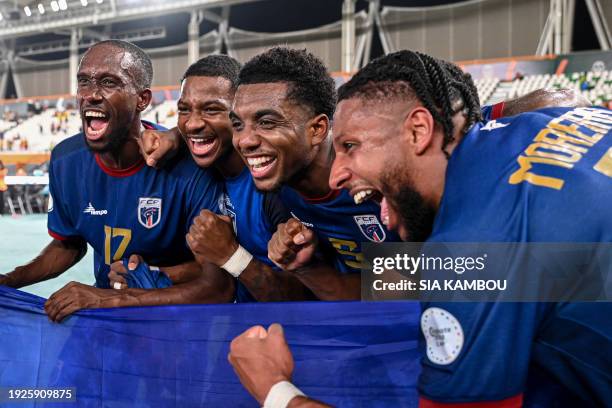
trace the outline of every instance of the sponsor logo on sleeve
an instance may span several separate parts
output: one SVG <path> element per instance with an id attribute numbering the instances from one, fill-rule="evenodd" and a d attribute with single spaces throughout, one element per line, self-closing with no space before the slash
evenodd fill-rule
<path id="1" fill-rule="evenodd" d="M 99 216 L 102 215 L 107 215 L 108 211 L 106 210 L 96 210 L 94 206 L 93 206 L 91 202 L 89 202 L 87 207 L 83 210 L 83 213 L 91 215 Z"/>

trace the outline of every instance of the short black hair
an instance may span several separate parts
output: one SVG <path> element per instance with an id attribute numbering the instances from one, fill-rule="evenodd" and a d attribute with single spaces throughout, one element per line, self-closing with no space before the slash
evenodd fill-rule
<path id="1" fill-rule="evenodd" d="M 477 121 L 481 119 L 481 112 L 477 89 L 468 73 L 464 73 L 458 66 L 447 61 L 440 60 L 425 54 L 406 50 L 402 50 L 376 59 L 371 62 L 362 69 L 338 90 L 339 101 L 355 97 L 371 100 L 392 97 L 410 98 L 415 96 L 430 111 L 435 121 L 443 126 L 445 136 L 442 148 L 448 157 L 445 147 L 454 140 L 452 118 L 458 111 L 465 110 L 467 119 L 463 132 L 466 132 Z M 457 102 L 462 102 L 457 108 Z"/>
<path id="2" fill-rule="evenodd" d="M 219 55 L 209 55 L 197 61 L 188 67 L 183 76 L 181 82 L 187 78 L 194 76 L 217 77 L 221 77 L 230 81 L 233 89 L 237 88 L 238 82 L 238 78 L 241 67 L 240 63 L 235 59 L 229 56 L 217 54 Z"/>
<path id="3" fill-rule="evenodd" d="M 133 56 L 136 63 L 137 68 L 134 73 L 135 77 L 135 83 L 139 90 L 143 90 L 151 87 L 153 76 L 153 67 L 152 62 L 148 54 L 144 50 L 132 43 L 121 40 L 112 39 L 98 42 L 93 45 L 88 49 L 83 57 L 91 50 L 99 46 L 109 46 L 118 48 Z"/>
<path id="4" fill-rule="evenodd" d="M 265 83 L 286 82 L 289 86 L 288 97 L 298 103 L 309 107 L 315 115 L 324 114 L 331 118 L 335 110 L 336 98 L 335 84 L 322 61 L 311 53 L 303 49 L 299 50 L 285 47 L 274 47 L 254 57 L 244 65 L 239 76 L 239 85 Z"/>

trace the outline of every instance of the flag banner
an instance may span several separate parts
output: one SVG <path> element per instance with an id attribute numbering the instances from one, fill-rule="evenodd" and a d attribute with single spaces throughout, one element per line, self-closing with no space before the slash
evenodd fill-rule
<path id="1" fill-rule="evenodd" d="M 295 360 L 294 382 L 309 396 L 340 407 L 417 407 L 416 381 L 420 368 L 420 356 L 417 349 L 420 309 L 417 302 L 308 302 L 170 306 L 85 310 L 68 317 L 60 324 L 50 323 L 43 309 L 45 299 L 17 290 L 0 286 L 0 384 L 7 399 L 16 390 L 39 390 L 37 395 L 55 396 L 47 401 L 27 399 L 29 391 L 20 393 L 21 403 L 14 406 L 135 407 L 257 407 L 258 403 L 244 390 L 227 359 L 231 339 L 255 324 L 281 323 Z M 62 402 L 50 391 L 59 390 L 74 402 Z"/>

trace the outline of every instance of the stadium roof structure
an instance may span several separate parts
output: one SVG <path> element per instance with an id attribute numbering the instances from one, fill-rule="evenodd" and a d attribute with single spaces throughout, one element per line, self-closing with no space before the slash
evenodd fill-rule
<path id="1" fill-rule="evenodd" d="M 6 39 L 37 34 L 44 32 L 118 22 L 138 18 L 149 17 L 173 13 L 224 7 L 244 3 L 254 2 L 262 0 L 114 0 L 55 0 L 51 1 L 13 0 L 0 1 L 0 12 L 2 16 L 0 22 L 0 39 Z"/>

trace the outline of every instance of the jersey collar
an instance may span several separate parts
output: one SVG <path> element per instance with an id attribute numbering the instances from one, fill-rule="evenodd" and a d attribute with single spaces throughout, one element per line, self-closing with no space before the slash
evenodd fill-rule
<path id="1" fill-rule="evenodd" d="M 323 203 L 331 201 L 338 197 L 341 193 L 342 189 L 331 189 L 330 192 L 323 196 L 319 197 L 308 197 L 298 192 L 298 193 L 306 202 L 314 204 Z"/>
<path id="2" fill-rule="evenodd" d="M 103 172 L 113 177 L 117 177 L 122 178 L 131 176 L 137 173 L 145 164 L 145 160 L 141 156 L 140 160 L 133 165 L 125 169 L 114 169 L 109 167 L 104 164 L 98 153 L 96 153 L 95 158 L 96 162 Z M 141 132 L 145 129 L 153 129 L 153 126 L 147 122 L 142 121 L 141 124 Z"/>

